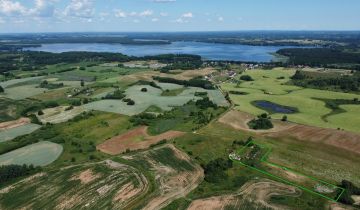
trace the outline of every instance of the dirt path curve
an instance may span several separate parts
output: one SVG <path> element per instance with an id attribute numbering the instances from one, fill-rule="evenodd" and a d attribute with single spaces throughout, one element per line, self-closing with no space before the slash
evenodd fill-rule
<path id="1" fill-rule="evenodd" d="M 269 202 L 270 197 L 276 195 L 284 195 L 299 196 L 301 192 L 297 191 L 295 187 L 286 185 L 281 183 L 269 180 L 265 180 L 257 181 L 250 181 L 241 187 L 238 193 L 234 194 L 218 196 L 211 197 L 203 199 L 194 200 L 187 209 L 190 210 L 221 210 L 225 209 L 229 207 L 236 209 L 246 206 L 250 208 L 258 208 L 256 207 L 271 209 L 286 209 L 285 206 L 273 204 Z"/>
<path id="2" fill-rule="evenodd" d="M 174 169 L 167 168 L 154 166 L 156 170 L 156 174 L 160 174 L 162 175 L 157 177 L 157 180 L 160 184 L 160 191 L 159 195 L 152 199 L 143 209 L 150 210 L 154 210 L 163 208 L 170 204 L 173 201 L 179 198 L 184 197 L 193 190 L 203 181 L 204 175 L 203 170 L 200 166 L 196 164 L 191 164 L 195 167 L 193 171 L 184 171 L 179 173 L 178 171 L 174 171 Z M 174 152 L 175 156 L 180 159 L 191 162 L 190 157 L 185 153 L 181 151 L 171 144 L 165 146 L 170 147 Z"/>

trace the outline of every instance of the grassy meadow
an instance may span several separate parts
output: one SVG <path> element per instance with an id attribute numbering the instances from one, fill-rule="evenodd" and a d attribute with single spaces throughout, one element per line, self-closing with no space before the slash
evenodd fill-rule
<path id="1" fill-rule="evenodd" d="M 240 91 L 248 93 L 247 95 L 243 95 L 229 94 L 236 106 L 236 109 L 256 115 L 266 112 L 264 110 L 252 105 L 252 101 L 264 100 L 284 106 L 290 106 L 298 109 L 299 113 L 288 114 L 288 120 L 297 123 L 321 127 L 332 128 L 340 128 L 348 131 L 359 132 L 360 128 L 357 118 L 348 116 L 355 116 L 358 114 L 359 106 L 355 105 L 347 106 L 345 108 L 347 112 L 331 116 L 327 123 L 321 118 L 332 111 L 332 109 L 326 107 L 324 102 L 314 98 L 325 99 L 345 99 L 352 100 L 355 98 L 359 98 L 359 95 L 355 94 L 303 88 L 285 84 L 290 80 L 290 76 L 294 74 L 296 70 L 288 69 L 275 69 L 271 70 L 249 70 L 244 74 L 251 76 L 255 81 L 243 81 L 239 84 L 235 84 L 229 82 L 221 85 L 222 89 L 226 91 Z M 270 115 L 275 119 L 281 119 L 284 114 L 278 113 Z M 348 119 L 344 121 L 345 118 L 349 118 Z"/>

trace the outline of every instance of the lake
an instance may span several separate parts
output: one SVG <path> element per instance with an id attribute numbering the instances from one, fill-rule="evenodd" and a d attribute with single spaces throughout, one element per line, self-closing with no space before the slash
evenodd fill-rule
<path id="1" fill-rule="evenodd" d="M 155 55 L 172 53 L 177 54 L 192 54 L 199 55 L 208 60 L 229 60 L 240 61 L 263 62 L 271 62 L 275 57 L 271 54 L 282 48 L 290 48 L 294 46 L 254 46 L 235 44 L 202 43 L 200 42 L 174 42 L 167 45 L 134 45 L 112 44 L 87 43 L 83 44 L 70 43 L 48 44 L 44 44 L 40 47 L 30 48 L 24 48 L 24 50 L 39 51 L 43 51 L 57 53 L 72 51 L 110 52 L 121 53 L 128 55 L 137 56 Z"/>

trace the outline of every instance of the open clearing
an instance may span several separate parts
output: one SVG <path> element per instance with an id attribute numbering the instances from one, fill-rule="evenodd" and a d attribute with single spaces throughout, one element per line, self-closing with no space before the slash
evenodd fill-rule
<path id="1" fill-rule="evenodd" d="M 44 114 L 42 115 L 37 115 L 38 119 L 43 123 L 50 123 L 54 124 L 59 123 L 66 122 L 71 119 L 85 111 L 84 108 L 80 107 L 75 107 L 69 110 L 65 110 L 69 107 L 67 106 L 58 106 L 60 107 L 50 108 L 42 110 Z"/>
<path id="2" fill-rule="evenodd" d="M 288 114 L 288 120 L 297 123 L 321 127 L 338 129 L 337 128 L 344 129 L 348 131 L 359 132 L 360 130 L 359 118 L 348 116 L 357 116 L 360 110 L 359 106 L 344 106 L 347 112 L 334 115 L 330 117 L 328 122 L 325 122 L 321 117 L 331 112 L 332 110 L 326 107 L 323 101 L 314 99 L 314 98 L 329 99 L 345 99 L 352 100 L 355 98 L 359 98 L 359 95 L 355 94 L 303 88 L 284 84 L 289 81 L 291 76 L 295 73 L 294 69 L 275 69 L 271 70 L 249 70 L 244 74 L 249 75 L 255 80 L 246 82 L 242 81 L 240 85 L 229 83 L 221 84 L 222 89 L 226 91 L 239 91 L 249 93 L 246 95 L 229 94 L 231 98 L 236 105 L 236 109 L 255 115 L 258 115 L 267 111 L 253 106 L 252 102 L 262 100 L 285 106 L 297 108 L 299 112 L 291 114 Z M 284 114 L 279 113 L 275 113 L 270 116 L 275 119 L 281 119 Z M 281 77 L 285 79 L 277 79 Z"/>
<path id="3" fill-rule="evenodd" d="M 265 180 L 254 181 L 250 181 L 241 187 L 241 189 L 235 194 L 230 195 L 216 196 L 208 198 L 200 199 L 192 201 L 192 202 L 188 208 L 188 210 L 211 210 L 234 209 L 241 209 L 245 206 L 250 209 L 287 209 L 287 207 L 272 203 L 270 200 L 271 197 L 275 195 L 298 196 L 300 192 L 294 187 L 273 181 L 263 179 Z"/>
<path id="4" fill-rule="evenodd" d="M 10 141 L 11 140 L 19 136 L 29 134 L 40 128 L 41 126 L 37 124 L 28 123 L 18 126 L 17 124 L 16 127 L 13 127 L 8 129 L 2 130 L 0 128 L 0 142 Z"/>
<path id="5" fill-rule="evenodd" d="M 252 132 L 266 136 L 278 139 L 279 138 L 294 138 L 298 140 L 304 141 L 321 143 L 333 146 L 347 150 L 353 152 L 360 154 L 360 134 L 356 133 L 350 132 L 327 128 L 323 128 L 298 124 L 289 122 L 284 122 L 277 120 L 273 120 L 274 128 L 267 130 L 253 130 L 248 128 L 247 122 L 254 118 L 255 116 L 243 112 L 232 110 L 220 118 L 219 121 L 236 129 L 241 130 Z"/>
<path id="6" fill-rule="evenodd" d="M 166 139 L 168 140 L 184 135 L 184 133 L 179 131 L 169 131 L 159 135 L 155 136 L 149 136 L 147 132 L 147 127 L 143 126 L 132 130 L 126 133 L 112 138 L 97 146 L 97 149 L 105 153 L 113 155 L 119 154 L 124 152 L 128 149 L 132 151 L 140 149 L 145 149 L 149 147 L 153 144 L 155 144 L 162 140 Z"/>
<path id="7" fill-rule="evenodd" d="M 171 110 L 175 106 L 180 106 L 186 103 L 191 100 L 196 100 L 201 98 L 195 95 L 195 92 L 207 92 L 210 99 L 215 103 L 221 106 L 228 106 L 227 101 L 219 90 L 207 90 L 200 88 L 191 87 L 187 88 L 181 93 L 177 96 L 161 96 L 163 90 L 147 85 L 136 85 L 128 88 L 125 92 L 126 96 L 134 101 L 135 101 L 135 105 L 129 105 L 121 100 L 103 100 L 97 101 L 84 105 L 85 109 L 117 113 L 132 116 L 140 113 L 145 111 L 148 107 L 152 106 L 156 106 L 164 110 Z M 171 84 L 159 84 L 168 89 L 173 89 L 175 86 Z M 141 89 L 147 88 L 147 92 L 142 92 Z"/>
<path id="8" fill-rule="evenodd" d="M 46 141 L 42 141 L 37 143 L 26 146 L 1 155 L 0 156 L 0 165 L 8 165 L 12 164 L 21 165 L 25 164 L 29 165 L 32 164 L 35 166 L 45 166 L 51 163 L 57 159 L 61 155 L 63 148 L 61 145 Z"/>

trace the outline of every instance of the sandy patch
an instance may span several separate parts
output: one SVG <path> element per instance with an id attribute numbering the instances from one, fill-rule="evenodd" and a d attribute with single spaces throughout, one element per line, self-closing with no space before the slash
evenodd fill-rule
<path id="1" fill-rule="evenodd" d="M 70 179 L 73 180 L 80 180 L 82 184 L 86 184 L 91 182 L 100 177 L 100 174 L 94 174 L 92 170 L 90 169 L 88 169 L 75 176 Z"/>
<path id="2" fill-rule="evenodd" d="M 42 115 L 37 115 L 37 116 L 42 123 L 50 123 L 55 124 L 59 123 L 66 122 L 71 119 L 85 111 L 86 110 L 82 107 L 73 107 L 73 109 L 69 110 L 65 110 L 69 107 L 67 106 L 58 106 L 60 107 L 50 108 L 42 110 L 44 114 Z"/>
<path id="3" fill-rule="evenodd" d="M 181 197 L 185 196 L 197 187 L 203 180 L 204 175 L 203 170 L 199 165 L 193 165 L 195 170 L 182 172 L 177 171 L 172 168 L 166 166 L 160 165 L 154 162 L 151 162 L 153 168 L 154 168 L 156 176 L 155 175 L 156 182 L 160 184 L 160 191 L 157 196 L 152 199 L 143 209 L 150 210 L 160 209 L 167 206 L 173 201 Z M 171 145 L 165 145 L 171 148 L 177 156 L 183 157 L 185 159 L 190 160 L 190 158 L 184 153 Z"/>
<path id="4" fill-rule="evenodd" d="M 126 133 L 112 138 L 97 146 L 97 149 L 105 153 L 113 155 L 119 154 L 124 152 L 128 149 L 132 150 L 130 151 L 141 149 L 147 149 L 151 145 L 156 143 L 164 139 L 172 139 L 184 135 L 184 132 L 176 131 L 169 131 L 159 135 L 155 136 L 149 136 L 147 133 L 147 127 L 143 126 L 132 130 Z"/>
<path id="5" fill-rule="evenodd" d="M 31 123 L 31 120 L 28 118 L 20 118 L 20 119 L 12 121 L 8 121 L 6 122 L 0 123 L 0 131 L 6 130 L 22 126 L 23 125 L 25 125 Z"/>

